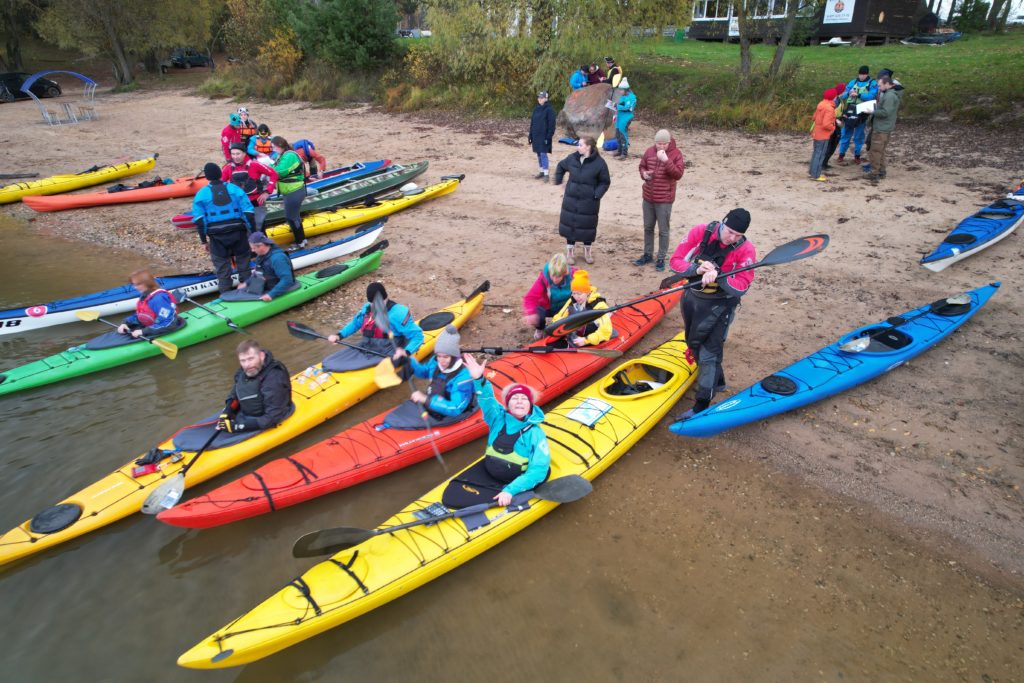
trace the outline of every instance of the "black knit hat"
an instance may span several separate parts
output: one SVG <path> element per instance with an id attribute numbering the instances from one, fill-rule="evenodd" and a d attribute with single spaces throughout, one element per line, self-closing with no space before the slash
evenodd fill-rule
<path id="1" fill-rule="evenodd" d="M 858 73 L 864 75 L 868 75 L 870 72 L 869 66 L 865 65 L 862 65 L 859 69 Z"/>
<path id="2" fill-rule="evenodd" d="M 366 295 L 367 297 L 367 301 L 372 303 L 377 297 L 385 301 L 388 297 L 386 290 L 383 284 L 379 282 L 372 282 L 367 287 Z"/>
<path id="3" fill-rule="evenodd" d="M 222 172 L 220 167 L 215 163 L 209 162 L 204 167 L 204 175 L 206 179 L 212 181 L 221 180 Z"/>
<path id="4" fill-rule="evenodd" d="M 723 222 L 725 226 L 739 233 L 745 233 L 750 223 L 751 218 L 749 212 L 742 208 L 735 208 L 729 212 Z"/>

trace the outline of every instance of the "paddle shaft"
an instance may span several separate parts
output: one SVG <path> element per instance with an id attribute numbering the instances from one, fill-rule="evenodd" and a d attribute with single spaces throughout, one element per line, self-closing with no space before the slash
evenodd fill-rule
<path id="1" fill-rule="evenodd" d="M 219 313 L 191 298 L 187 296 L 183 296 L 183 300 L 188 302 L 209 313 L 225 321 L 229 328 L 244 334 L 249 335 L 249 333 L 227 316 Z"/>
<path id="2" fill-rule="evenodd" d="M 530 347 L 506 349 L 502 347 L 482 347 L 478 349 L 463 350 L 464 353 L 479 353 L 498 356 L 511 353 L 530 353 L 537 354 L 560 353 L 581 353 L 606 357 L 619 357 L 623 354 L 620 350 L 579 347 L 567 347 L 563 348 L 544 346 L 537 346 L 535 347 Z"/>
<path id="3" fill-rule="evenodd" d="M 289 321 L 287 323 L 289 330 L 295 336 L 301 337 L 306 336 L 321 339 L 330 342 L 328 337 L 300 324 Z M 332 343 L 352 348 L 371 355 L 375 355 L 384 358 L 392 358 L 389 355 L 340 340 Z"/>
<path id="4" fill-rule="evenodd" d="M 138 338 L 146 341 L 157 346 L 159 348 L 163 349 L 162 345 L 166 345 L 169 347 L 175 346 L 166 341 L 140 335 Z M 116 329 L 120 327 L 119 325 L 112 322 L 101 317 L 97 316 L 96 320 L 108 325 Z"/>

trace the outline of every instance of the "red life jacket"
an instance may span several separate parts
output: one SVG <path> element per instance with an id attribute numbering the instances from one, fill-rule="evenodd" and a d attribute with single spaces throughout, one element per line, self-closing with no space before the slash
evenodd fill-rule
<path id="1" fill-rule="evenodd" d="M 140 297 L 136 307 L 136 315 L 140 323 L 146 326 L 150 326 L 154 324 L 158 317 L 157 312 L 153 310 L 149 304 L 150 299 L 158 293 L 166 293 L 175 307 L 178 303 L 174 296 L 165 289 L 158 288 L 148 294 L 144 297 Z"/>
<path id="2" fill-rule="evenodd" d="M 258 155 L 261 154 L 270 156 L 269 155 L 273 152 L 270 138 L 263 138 L 256 136 L 254 144 L 254 149 Z"/>
<path id="3" fill-rule="evenodd" d="M 387 334 L 376 325 L 373 314 L 371 310 L 367 310 L 361 329 L 363 336 L 370 338 L 375 338 L 379 339 L 386 338 Z M 388 311 L 393 304 L 393 302 L 388 301 Z"/>
<path id="4" fill-rule="evenodd" d="M 228 163 L 228 169 L 230 173 L 230 182 L 243 189 L 252 200 L 263 191 L 263 185 L 262 178 L 258 180 L 253 178 L 250 173 L 249 168 L 252 159 L 248 159 L 241 165 L 237 165 L 232 162 Z"/>

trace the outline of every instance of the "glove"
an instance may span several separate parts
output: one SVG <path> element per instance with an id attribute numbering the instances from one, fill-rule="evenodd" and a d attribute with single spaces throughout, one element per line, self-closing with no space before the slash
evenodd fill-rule
<path id="1" fill-rule="evenodd" d="M 144 455 L 134 461 L 136 465 L 143 466 L 157 463 L 173 453 L 157 448 L 153 448 Z"/>
<path id="2" fill-rule="evenodd" d="M 244 421 L 232 417 L 227 413 L 223 413 L 218 417 L 217 426 L 218 428 L 229 433 L 245 431 L 246 427 Z"/>

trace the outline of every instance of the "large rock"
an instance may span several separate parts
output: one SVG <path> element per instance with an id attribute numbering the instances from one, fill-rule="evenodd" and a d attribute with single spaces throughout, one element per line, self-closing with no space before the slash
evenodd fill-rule
<path id="1" fill-rule="evenodd" d="M 610 98 L 613 105 L 619 100 L 619 91 L 614 91 L 609 84 L 602 83 L 585 87 L 575 91 L 569 96 L 559 117 L 561 123 L 571 137 L 578 138 L 587 135 L 598 138 L 603 132 L 608 140 L 614 138 L 614 127 L 612 121 L 615 109 L 607 107 Z"/>

